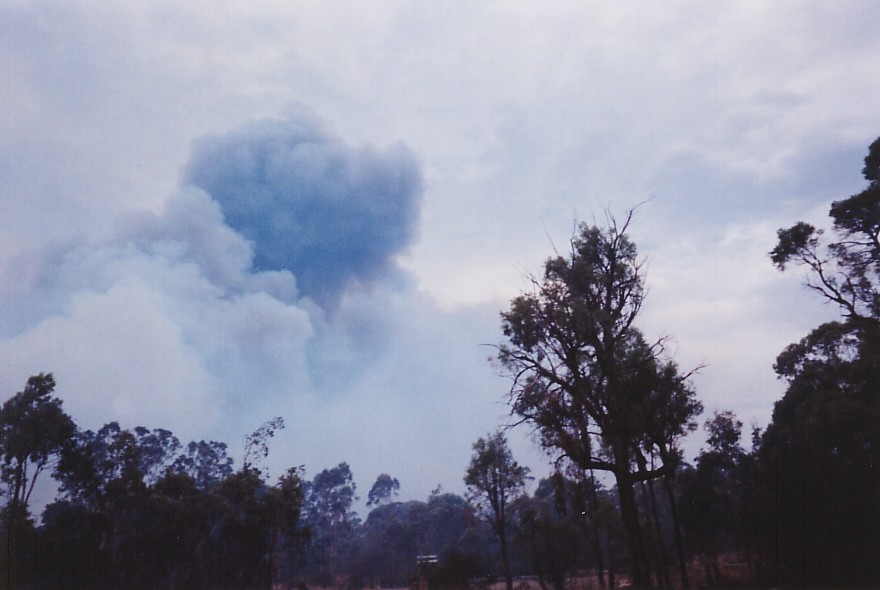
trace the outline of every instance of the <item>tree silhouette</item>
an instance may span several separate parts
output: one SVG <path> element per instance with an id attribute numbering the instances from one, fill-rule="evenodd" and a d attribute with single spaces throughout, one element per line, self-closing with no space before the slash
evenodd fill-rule
<path id="1" fill-rule="evenodd" d="M 534 427 L 544 447 L 575 463 L 580 469 L 610 471 L 615 476 L 623 525 L 632 566 L 633 582 L 638 588 L 651 585 L 647 559 L 633 485 L 669 473 L 675 468 L 675 434 L 702 408 L 692 400 L 694 393 L 672 363 L 662 360 L 663 341 L 649 345 L 634 324 L 645 298 L 642 269 L 635 245 L 626 234 L 633 215 L 631 211 L 621 226 L 610 215 L 607 229 L 581 224 L 568 257 L 558 256 L 546 260 L 542 280 L 532 278 L 532 291 L 512 300 L 509 310 L 502 314 L 502 328 L 509 342 L 499 347 L 499 359 L 514 381 L 509 395 L 513 413 Z M 668 415 L 668 422 L 657 425 L 656 399 L 675 391 L 683 411 Z M 650 468 L 636 463 L 642 447 L 663 449 L 660 464 Z"/>
<path id="2" fill-rule="evenodd" d="M 840 309 L 841 319 L 822 324 L 778 355 L 774 369 L 788 384 L 786 393 L 774 408 L 773 419 L 763 437 L 758 454 L 758 484 L 753 497 L 755 528 L 761 531 L 762 553 L 778 585 L 865 587 L 880 584 L 880 540 L 875 533 L 880 527 L 880 394 L 880 173 L 880 138 L 871 144 L 862 173 L 870 183 L 861 193 L 832 203 L 829 213 L 833 222 L 831 236 L 804 221 L 778 231 L 778 242 L 769 257 L 781 271 L 793 265 L 807 269 L 806 286 Z"/>
<path id="3" fill-rule="evenodd" d="M 26 509 L 38 476 L 46 470 L 52 458 L 57 456 L 66 442 L 74 433 L 75 425 L 68 415 L 63 412 L 61 399 L 52 396 L 56 385 L 52 374 L 41 374 L 29 378 L 25 388 L 4 403 L 0 410 L 0 455 L 2 462 L 0 469 L 0 479 L 5 484 L 9 498 L 8 503 L 14 509 Z"/>

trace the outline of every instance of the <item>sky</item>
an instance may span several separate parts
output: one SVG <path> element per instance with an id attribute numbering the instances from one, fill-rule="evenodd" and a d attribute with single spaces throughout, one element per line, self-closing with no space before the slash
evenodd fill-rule
<path id="1" fill-rule="evenodd" d="M 96 3 L 83 0 L 5 0 L 0 12 L 0 399 L 21 390 L 30 374 L 53 372 L 66 410 L 85 429 L 116 420 L 124 427 L 170 428 L 181 440 L 220 439 L 239 457 L 245 436 L 276 415 L 287 423 L 271 442 L 266 468 L 273 477 L 298 464 L 309 476 L 346 460 L 364 497 L 380 472 L 399 478 L 402 498 L 423 499 L 438 485 L 459 494 L 474 440 L 511 421 L 505 398 L 511 384 L 489 360 L 502 340 L 499 315 L 555 251 L 565 252 L 577 222 L 599 223 L 637 207 L 630 233 L 645 261 L 648 298 L 638 325 L 650 340 L 669 336 L 671 353 L 683 369 L 706 365 L 692 381 L 707 411 L 734 410 L 745 424 L 766 425 L 784 388 L 771 369 L 777 353 L 836 312 L 804 290 L 797 272 L 778 273 L 767 258 L 778 229 L 802 220 L 823 225 L 831 202 L 858 192 L 866 184 L 860 173 L 867 147 L 880 133 L 880 13 L 872 0 L 829 2 L 566 2 L 260 1 Z M 516 457 L 541 477 L 549 462 L 521 427 L 508 433 Z M 689 460 L 700 450 L 695 436 L 685 444 Z"/>

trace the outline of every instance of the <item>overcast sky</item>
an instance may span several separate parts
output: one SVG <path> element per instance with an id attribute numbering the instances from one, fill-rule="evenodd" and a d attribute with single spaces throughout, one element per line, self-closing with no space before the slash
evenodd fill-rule
<path id="1" fill-rule="evenodd" d="M 275 415 L 288 425 L 272 442 L 269 464 L 273 477 L 290 465 L 305 465 L 308 475 L 347 460 L 364 496 L 383 470 L 399 478 L 405 498 L 424 499 L 437 484 L 458 493 L 475 438 L 507 422 L 506 382 L 486 359 L 501 338 L 499 314 L 555 249 L 565 251 L 576 220 L 604 222 L 606 209 L 620 217 L 640 203 L 631 233 L 646 261 L 649 298 L 639 325 L 651 340 L 668 334 L 681 367 L 707 366 L 693 381 L 708 411 L 732 408 L 744 422 L 765 425 L 784 388 L 771 371 L 777 353 L 835 312 L 805 292 L 796 273 L 779 274 L 767 259 L 778 228 L 802 219 L 823 224 L 830 202 L 860 191 L 866 147 L 880 134 L 880 14 L 874 1 L 656 2 L 448 2 L 218 1 L 101 3 L 82 1 L 3 0 L 0 14 L 0 398 L 19 392 L 30 374 L 54 372 L 65 407 L 82 427 L 97 428 L 108 421 L 172 429 L 184 442 L 205 437 L 225 441 L 238 456 L 244 436 Z M 516 456 L 542 475 L 546 461 L 522 431 L 510 434 Z"/>

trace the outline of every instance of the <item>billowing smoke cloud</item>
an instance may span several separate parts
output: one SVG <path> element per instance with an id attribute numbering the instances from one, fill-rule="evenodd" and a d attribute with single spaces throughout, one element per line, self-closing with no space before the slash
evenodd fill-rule
<path id="1" fill-rule="evenodd" d="M 46 240 L 31 251 L 17 250 L 14 264 L 0 270 L 0 388 L 9 396 L 38 371 L 54 372 L 66 409 L 82 427 L 95 428 L 115 419 L 125 426 L 166 427 L 183 439 L 214 438 L 228 443 L 233 454 L 240 452 L 240 441 L 268 418 L 282 415 L 289 426 L 274 441 L 269 465 L 274 475 L 293 465 L 306 464 L 311 474 L 346 459 L 355 469 L 362 490 L 382 471 L 395 474 L 414 497 L 424 497 L 435 485 L 456 486 L 471 443 L 507 414 L 496 397 L 503 388 L 487 363 L 479 343 L 498 339 L 495 309 L 445 311 L 415 290 L 400 287 L 395 256 L 413 242 L 421 198 L 421 176 L 413 157 L 402 145 L 385 151 L 349 148 L 309 121 L 290 119 L 253 124 L 198 144 L 186 172 L 185 185 L 167 198 L 161 210 L 133 212 L 115 223 L 113 235 L 92 237 L 87 223 L 73 228 L 79 237 L 61 244 Z M 368 284 L 370 289 L 347 289 L 354 284 Z"/>
<path id="2" fill-rule="evenodd" d="M 383 153 L 371 148 L 353 149 L 326 134 L 312 118 L 253 123 L 225 136 L 200 141 L 187 169 L 186 185 L 168 198 L 162 211 L 133 213 L 118 222 L 113 237 L 96 241 L 83 237 L 64 244 L 45 244 L 40 251 L 18 253 L 20 273 L 14 289 L 0 290 L 0 352 L 14 386 L 36 371 L 53 371 L 66 389 L 84 392 L 67 402 L 74 414 L 127 423 L 137 420 L 199 434 L 224 429 L 235 419 L 257 420 L 278 413 L 292 397 L 327 396 L 345 385 L 328 379 L 344 363 L 346 379 L 358 378 L 364 342 L 386 329 L 379 315 L 337 308 L 342 294 L 351 282 L 378 284 L 395 272 L 394 255 L 409 245 L 414 236 L 421 195 L 421 176 L 412 154 L 401 145 Z M 314 302 L 336 306 L 334 324 Z M 107 387 L 89 389 L 97 378 Z M 372 355 L 382 354 L 379 346 L 370 346 Z"/>
<path id="3" fill-rule="evenodd" d="M 352 282 L 369 283 L 387 277 L 396 267 L 393 257 L 410 245 L 416 234 L 422 188 L 420 171 L 411 152 L 401 144 L 382 152 L 370 147 L 355 149 L 334 138 L 309 119 L 264 120 L 218 137 L 206 138 L 197 143 L 185 174 L 186 181 L 207 192 L 221 206 L 226 223 L 254 244 L 254 266 L 258 270 L 289 270 L 297 277 L 300 292 L 323 304 L 334 304 Z"/>
<path id="4" fill-rule="evenodd" d="M 63 388 L 66 406 L 90 428 L 114 419 L 130 426 L 134 423 L 158 424 L 194 437 L 228 428 L 230 417 L 266 414 L 265 406 L 292 389 L 303 390 L 310 388 L 305 349 L 314 334 L 314 311 L 298 298 L 294 277 L 288 272 L 251 272 L 251 247 L 241 236 L 223 224 L 219 207 L 202 190 L 186 189 L 170 197 L 162 213 L 142 213 L 124 220 L 113 239 L 94 244 L 84 240 L 64 248 L 52 247 L 27 259 L 34 276 L 17 293 L 7 293 L 0 315 L 0 354 L 12 386 L 24 382 L 26 375 L 51 370 Z"/>

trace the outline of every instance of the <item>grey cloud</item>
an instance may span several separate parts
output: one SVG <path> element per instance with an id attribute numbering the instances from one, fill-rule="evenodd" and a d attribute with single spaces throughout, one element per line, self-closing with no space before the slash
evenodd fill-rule
<path id="1" fill-rule="evenodd" d="M 289 272 L 275 271 L 251 272 L 254 255 L 253 245 L 223 222 L 223 215 L 217 202 L 203 191 L 193 187 L 185 187 L 167 201 L 161 213 L 144 212 L 129 216 L 120 226 L 116 236 L 118 241 L 130 241 L 147 253 L 176 258 L 196 264 L 200 272 L 213 282 L 235 291 L 266 291 L 274 297 L 287 302 L 296 302 L 298 294 L 294 278 Z"/>
<path id="2" fill-rule="evenodd" d="M 219 436 L 226 439 L 272 415 L 315 411 L 364 378 L 364 369 L 385 359 L 400 327 L 383 304 L 410 292 L 396 288 L 394 256 L 413 241 L 421 194 L 421 177 L 413 156 L 402 146 L 382 152 L 369 148 L 352 149 L 325 134 L 316 123 L 300 118 L 254 124 L 220 138 L 208 139 L 200 143 L 189 167 L 188 184 L 167 199 L 161 210 L 128 213 L 108 236 L 80 237 L 61 244 L 53 242 L 17 254 L 18 265 L 28 269 L 26 280 L 1 292 L 5 305 L 0 311 L 0 353 L 17 382 L 40 370 L 53 370 L 70 397 L 69 408 L 89 428 L 111 419 L 170 427 L 182 437 Z M 338 313 L 330 317 L 311 300 L 338 303 Z M 382 283 L 369 291 L 350 288 L 353 283 Z M 103 387 L 89 387 L 99 377 Z"/>
<path id="3" fill-rule="evenodd" d="M 389 276 L 396 268 L 393 257 L 407 248 L 415 237 L 422 192 L 421 174 L 412 153 L 401 144 L 382 152 L 370 147 L 355 149 L 328 135 L 313 121 L 301 119 L 263 120 L 222 136 L 199 140 L 185 172 L 186 181 L 206 191 L 220 204 L 226 223 L 254 243 L 254 267 L 259 270 L 289 270 L 295 275 L 301 292 L 324 304 L 335 304 L 352 282 L 369 283 Z"/>
<path id="4" fill-rule="evenodd" d="M 858 189 L 860 181 L 859 166 L 861 159 L 857 140 L 841 141 L 835 137 L 803 141 L 787 154 L 780 156 L 775 169 L 759 172 L 736 162 L 729 162 L 720 157 L 689 150 L 668 156 L 655 165 L 656 170 L 649 182 L 655 202 L 663 207 L 656 217 L 666 216 L 674 228 L 685 221 L 693 228 L 722 228 L 759 219 L 794 218 L 806 209 L 826 203 Z M 772 248 L 772 241 L 766 248 Z"/>
<path id="5" fill-rule="evenodd" d="M 19 257 L 30 274 L 17 290 L 4 293 L 0 317 L 0 357 L 4 358 L 7 377 L 17 382 L 38 371 L 51 370 L 64 386 L 68 408 L 89 428 L 114 418 L 130 426 L 135 423 L 160 424 L 185 437 L 217 436 L 239 420 L 252 419 L 252 413 L 264 412 L 291 392 L 310 389 L 305 348 L 313 337 L 314 305 L 299 298 L 293 276 L 287 271 L 252 271 L 252 245 L 223 223 L 219 206 L 202 191 L 189 187 L 170 197 L 161 213 L 143 212 L 131 215 L 118 225 L 113 238 L 52 244 Z"/>

